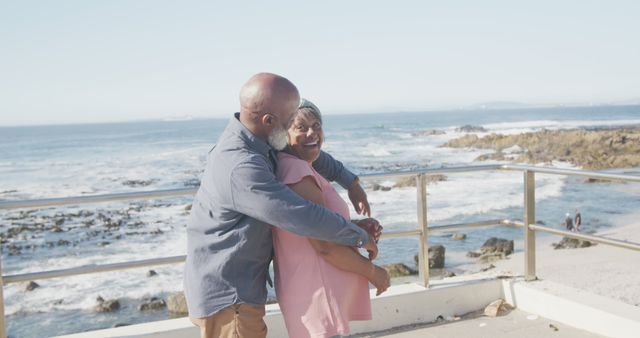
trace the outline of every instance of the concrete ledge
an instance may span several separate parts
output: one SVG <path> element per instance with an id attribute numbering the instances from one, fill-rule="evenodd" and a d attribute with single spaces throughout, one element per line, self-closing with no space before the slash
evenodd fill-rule
<path id="1" fill-rule="evenodd" d="M 604 297 L 548 281 L 525 282 L 521 281 L 503 281 L 503 289 L 505 293 L 505 299 L 520 310 L 528 312 L 590 332 L 608 337 L 625 338 L 638 337 L 640 330 L 640 308 Z"/>
<path id="2" fill-rule="evenodd" d="M 376 291 L 372 290 L 372 303 L 373 321 L 351 322 L 352 333 L 361 333 L 384 330 L 394 327 L 435 321 L 438 316 L 445 318 L 460 315 L 480 309 L 490 302 L 503 296 L 501 281 L 494 279 L 477 279 L 461 278 L 444 281 L 437 281 L 428 289 L 414 283 L 391 286 L 387 292 L 379 297 L 374 296 Z M 174 319 L 87 332 L 62 336 L 58 338 L 103 338 L 107 337 L 136 338 L 199 338 L 199 330 L 186 318 Z M 278 304 L 271 304 L 266 307 L 265 321 L 268 327 L 268 338 L 274 338 L 287 337 L 287 331 Z"/>

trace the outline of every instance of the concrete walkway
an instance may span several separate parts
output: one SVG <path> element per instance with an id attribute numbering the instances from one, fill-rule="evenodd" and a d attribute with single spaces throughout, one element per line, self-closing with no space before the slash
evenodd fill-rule
<path id="1" fill-rule="evenodd" d="M 583 337 L 587 338 L 604 337 L 585 331 L 581 330 L 544 318 L 517 310 L 513 310 L 506 315 L 494 318 L 484 316 L 480 313 L 471 314 L 457 320 L 433 324 L 425 324 L 396 328 L 380 332 L 349 336 L 355 338 L 377 338 L 381 337 L 394 338 L 536 338 L 540 337 L 571 338 Z"/>

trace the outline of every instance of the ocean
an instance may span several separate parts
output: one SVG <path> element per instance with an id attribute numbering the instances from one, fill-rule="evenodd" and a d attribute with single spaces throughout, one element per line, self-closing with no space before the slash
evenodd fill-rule
<path id="1" fill-rule="evenodd" d="M 0 201 L 100 194 L 191 187 L 197 186 L 207 155 L 228 122 L 227 118 L 180 121 L 163 121 L 19 127 L 0 127 Z M 596 107 L 565 107 L 509 110 L 480 110 L 342 115 L 326 115 L 324 127 L 326 140 L 323 148 L 358 174 L 477 164 L 500 163 L 494 161 L 474 162 L 474 158 L 492 151 L 441 147 L 446 141 L 466 134 L 456 129 L 465 125 L 484 127 L 487 133 L 513 134 L 544 129 L 593 128 L 640 125 L 640 106 L 600 106 Z M 0 233 L 2 241 L 2 271 L 5 275 L 184 254 L 186 245 L 185 229 L 191 197 L 100 204 L 0 212 Z M 26 293 L 24 284 L 11 284 L 4 287 L 6 323 L 10 337 L 44 337 L 168 318 L 167 310 L 139 311 L 138 306 L 145 298 L 165 296 L 182 290 L 182 264 L 37 281 L 40 287 Z M 517 172 L 448 173 L 446 180 L 428 186 L 428 217 L 430 225 L 435 225 L 501 218 L 522 219 L 522 174 Z M 631 212 L 640 200 L 620 183 L 585 183 L 583 178 L 548 175 L 536 175 L 536 219 L 552 226 L 559 225 L 566 212 L 582 211 L 584 232 L 612 226 L 612 218 Z M 373 214 L 389 230 L 405 230 L 417 227 L 415 187 L 367 190 Z M 430 236 L 430 245 L 441 244 L 446 247 L 446 269 L 462 274 L 474 260 L 465 256 L 467 252 L 477 250 L 487 238 L 494 236 L 516 240 L 516 251 L 522 250 L 521 229 L 495 227 L 465 231 L 467 240 L 453 241 L 446 233 Z M 418 245 L 417 238 L 401 238 L 380 241 L 380 264 L 400 262 L 413 267 Z M 111 313 L 93 312 L 98 297 L 120 300 L 121 310 Z M 613 171 L 640 175 L 640 168 L 628 168 Z M 556 167 L 575 168 L 570 163 L 554 162 Z M 381 181 L 382 186 L 393 186 L 393 181 Z M 150 268 L 157 272 L 157 276 L 147 277 Z"/>

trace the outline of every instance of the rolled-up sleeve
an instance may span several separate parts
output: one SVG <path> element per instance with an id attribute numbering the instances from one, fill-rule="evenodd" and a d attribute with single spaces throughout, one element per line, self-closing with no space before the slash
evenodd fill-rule
<path id="1" fill-rule="evenodd" d="M 336 160 L 330 155 L 322 150 L 319 156 L 313 163 L 314 169 L 329 181 L 334 181 L 341 185 L 343 188 L 348 189 L 357 177 L 354 173 L 350 172 L 340 161 Z"/>
<path id="2" fill-rule="evenodd" d="M 260 163 L 260 159 L 254 159 L 236 166 L 230 176 L 230 182 L 232 201 L 235 210 L 241 213 L 299 235 L 338 243 L 350 246 L 359 246 L 368 241 L 368 234 L 364 230 L 337 214 L 321 206 L 304 199 L 276 179 L 275 175 L 267 169 L 266 163 Z"/>

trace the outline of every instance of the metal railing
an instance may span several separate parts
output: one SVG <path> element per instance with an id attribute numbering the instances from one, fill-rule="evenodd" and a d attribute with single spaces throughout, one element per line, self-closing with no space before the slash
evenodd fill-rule
<path id="1" fill-rule="evenodd" d="M 413 230 L 387 232 L 382 235 L 382 239 L 415 236 L 419 237 L 418 267 L 419 271 L 419 280 L 425 287 L 429 287 L 428 237 L 430 232 L 447 232 L 463 229 L 493 226 L 508 226 L 524 228 L 524 251 L 525 281 L 536 280 L 535 241 L 535 232 L 538 231 L 632 250 L 640 251 L 640 243 L 627 242 L 609 238 L 566 231 L 536 224 L 535 217 L 535 173 L 585 177 L 599 179 L 632 182 L 640 182 L 640 176 L 613 174 L 598 172 L 518 165 L 483 165 L 481 166 L 465 166 L 415 171 L 403 171 L 364 175 L 360 179 L 366 181 L 415 177 L 417 194 L 417 213 L 418 227 Z M 427 207 L 427 176 L 431 175 L 498 170 L 519 171 L 523 173 L 524 207 L 523 223 L 510 220 L 490 220 L 477 222 L 445 225 L 429 227 Z M 186 255 L 166 257 L 107 264 L 79 266 L 72 268 L 2 276 L 2 264 L 0 255 L 0 338 L 6 338 L 4 318 L 4 307 L 3 286 L 7 284 L 30 281 L 144 267 L 148 266 L 181 263 L 185 261 Z M 113 201 L 152 199 L 193 195 L 197 189 L 173 189 L 142 192 L 46 199 L 0 202 L 0 210 L 86 204 Z"/>

